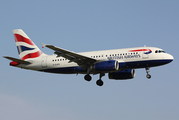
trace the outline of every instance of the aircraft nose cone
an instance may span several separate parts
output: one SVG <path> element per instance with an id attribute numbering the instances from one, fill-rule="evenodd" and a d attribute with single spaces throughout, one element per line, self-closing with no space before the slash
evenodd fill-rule
<path id="1" fill-rule="evenodd" d="M 170 62 L 171 62 L 175 59 L 174 58 L 173 56 L 169 54 L 167 58 L 169 61 Z"/>
<path id="2" fill-rule="evenodd" d="M 174 58 L 171 54 L 169 57 L 172 61 Z"/>

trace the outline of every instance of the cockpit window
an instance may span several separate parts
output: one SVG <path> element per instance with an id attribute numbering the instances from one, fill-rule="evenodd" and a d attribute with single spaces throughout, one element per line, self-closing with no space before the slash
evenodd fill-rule
<path id="1" fill-rule="evenodd" d="M 161 50 L 156 50 L 155 53 L 167 53 L 165 51 Z"/>

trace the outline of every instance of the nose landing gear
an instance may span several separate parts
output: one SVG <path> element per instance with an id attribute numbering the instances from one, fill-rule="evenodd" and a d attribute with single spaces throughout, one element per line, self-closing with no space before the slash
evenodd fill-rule
<path id="1" fill-rule="evenodd" d="M 148 74 L 145 76 L 149 79 L 152 77 L 150 76 L 152 75 Z"/>
<path id="2" fill-rule="evenodd" d="M 149 68 L 148 66 L 147 68 L 144 69 L 146 69 L 146 73 L 148 74 L 146 76 L 149 80 L 151 78 L 151 74 L 150 76 L 149 71 L 150 73 Z"/>

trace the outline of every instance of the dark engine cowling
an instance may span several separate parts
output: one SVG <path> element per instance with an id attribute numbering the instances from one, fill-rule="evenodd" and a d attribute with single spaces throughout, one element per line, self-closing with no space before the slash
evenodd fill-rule
<path id="1" fill-rule="evenodd" d="M 135 74 L 135 70 L 133 69 L 129 69 L 121 71 L 110 73 L 108 75 L 109 79 L 113 79 L 120 80 L 130 79 L 134 78 Z"/>
<path id="2" fill-rule="evenodd" d="M 119 69 L 119 65 L 118 61 L 114 60 L 110 60 L 108 61 L 104 61 L 97 63 L 94 65 L 94 69 L 97 71 L 111 71 L 118 70 Z"/>

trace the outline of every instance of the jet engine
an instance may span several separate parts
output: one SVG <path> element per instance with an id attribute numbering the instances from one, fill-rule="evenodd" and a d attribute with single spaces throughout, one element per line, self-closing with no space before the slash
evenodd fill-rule
<path id="1" fill-rule="evenodd" d="M 110 60 L 108 61 L 104 61 L 96 63 L 93 68 L 94 68 L 95 71 L 114 71 L 119 69 L 119 65 L 118 61 L 114 60 Z"/>
<path id="2" fill-rule="evenodd" d="M 113 79 L 120 80 L 130 79 L 134 78 L 135 74 L 135 70 L 133 69 L 126 69 L 126 70 L 115 72 L 109 73 L 108 75 L 109 79 Z"/>

